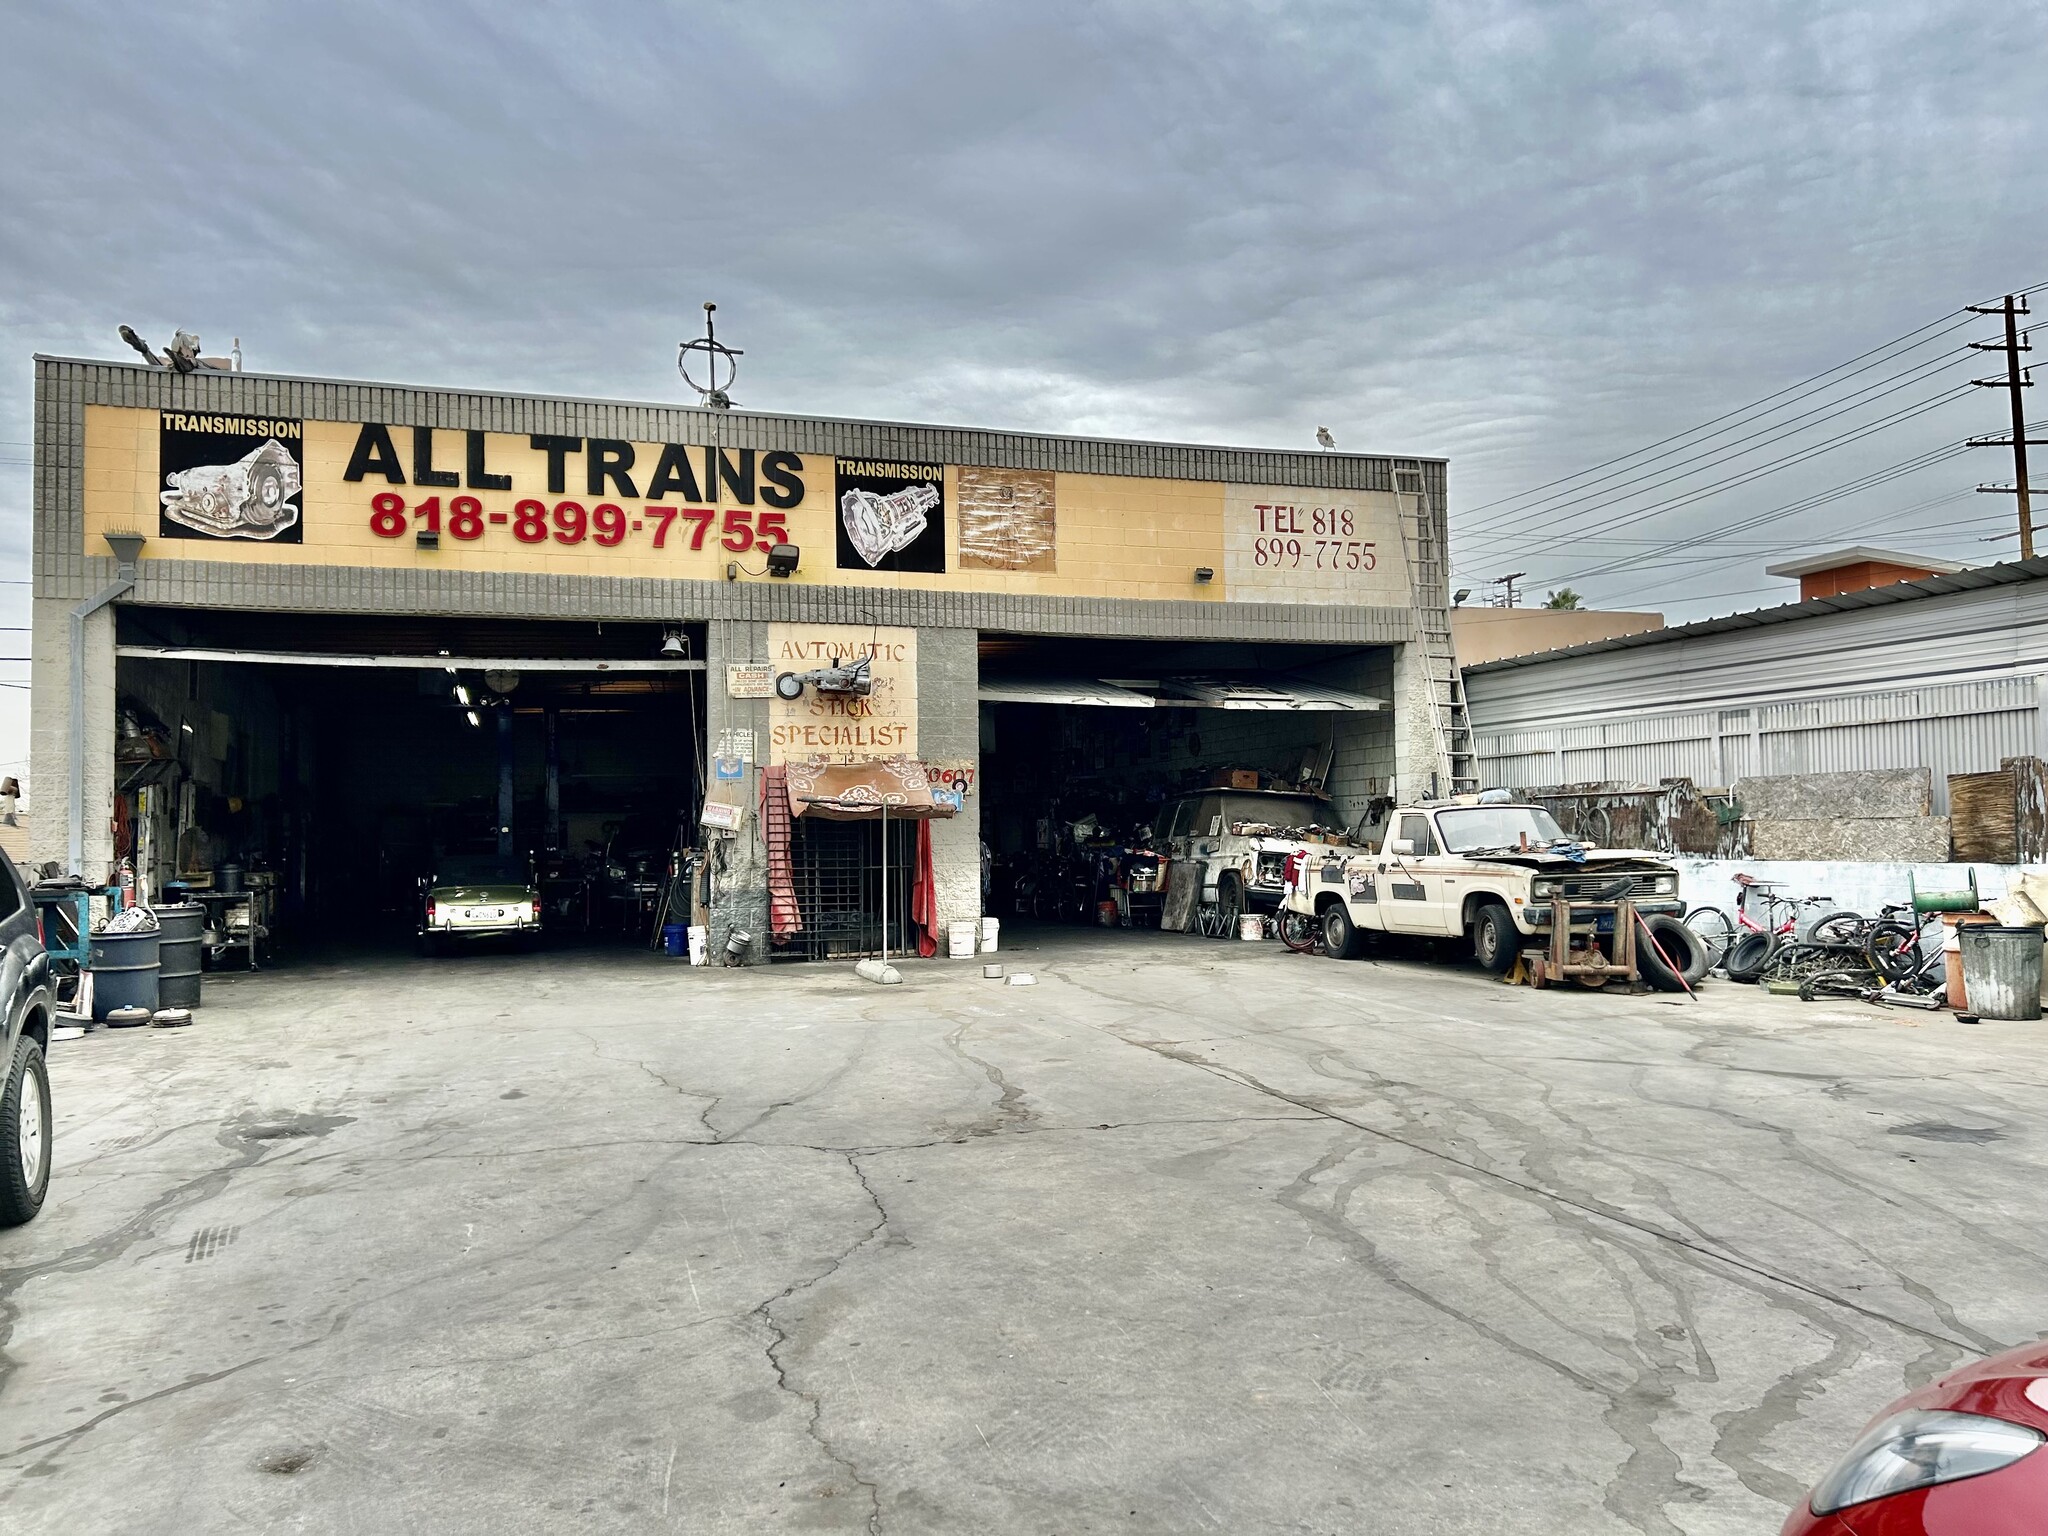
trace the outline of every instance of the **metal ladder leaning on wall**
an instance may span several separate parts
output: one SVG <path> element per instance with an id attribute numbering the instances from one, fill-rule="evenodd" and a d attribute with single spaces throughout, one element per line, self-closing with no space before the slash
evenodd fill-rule
<path id="1" fill-rule="evenodd" d="M 1428 496 L 1420 469 L 1394 470 L 1398 522 L 1411 583 L 1416 624 L 1421 638 L 1439 775 L 1449 780 L 1439 793 L 1470 793 L 1480 788 L 1474 744 L 1450 619 L 1448 556 L 1428 504 Z M 1402 506 L 1411 496 L 1414 503 L 1414 531 Z"/>

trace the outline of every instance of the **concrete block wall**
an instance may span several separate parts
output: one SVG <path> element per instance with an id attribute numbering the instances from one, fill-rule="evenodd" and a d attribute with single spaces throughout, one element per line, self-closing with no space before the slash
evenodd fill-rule
<path id="1" fill-rule="evenodd" d="M 714 964 L 718 962 L 732 933 L 737 930 L 751 936 L 750 961 L 765 961 L 770 950 L 766 851 L 759 818 L 760 772 L 767 758 L 769 706 L 766 700 L 728 698 L 725 668 L 731 664 L 769 661 L 766 623 L 715 619 L 708 626 L 706 708 L 706 782 L 710 782 L 710 754 L 717 750 L 722 732 L 737 728 L 754 732 L 756 761 L 739 783 L 745 810 L 741 825 L 733 834 L 706 833 L 710 862 L 708 943 Z"/>
<path id="2" fill-rule="evenodd" d="M 962 629 L 927 629 L 918 635 L 919 756 L 926 761 L 977 761 L 979 756 L 978 631 Z M 941 953 L 945 953 L 944 930 L 948 922 L 982 917 L 980 874 L 980 795 L 969 794 L 957 816 L 930 823 Z"/>

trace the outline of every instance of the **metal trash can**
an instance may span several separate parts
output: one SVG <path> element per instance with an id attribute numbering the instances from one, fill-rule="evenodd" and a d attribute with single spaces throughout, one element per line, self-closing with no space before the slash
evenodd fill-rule
<path id="1" fill-rule="evenodd" d="M 114 1009 L 139 1006 L 153 1014 L 158 1006 L 159 958 L 159 934 L 158 930 L 128 934 L 93 934 L 88 968 L 93 976 L 93 1017 L 103 1023 Z"/>
<path id="2" fill-rule="evenodd" d="M 2039 926 L 2010 926 L 1995 924 L 1971 924 L 1958 929 L 1965 993 L 1970 1011 L 1983 1018 L 2026 1021 L 2042 1018 L 2040 994 L 2043 979 L 2044 929 Z"/>
<path id="3" fill-rule="evenodd" d="M 201 1005 L 202 970 L 201 950 L 207 912 L 201 903 L 187 903 L 154 908 L 160 927 L 158 995 L 160 1008 L 195 1008 Z"/>

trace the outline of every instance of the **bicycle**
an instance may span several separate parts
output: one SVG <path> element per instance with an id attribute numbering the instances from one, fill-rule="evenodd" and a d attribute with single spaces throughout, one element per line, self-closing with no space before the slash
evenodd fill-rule
<path id="1" fill-rule="evenodd" d="M 1314 917 L 1283 907 L 1278 917 L 1278 935 L 1284 945 L 1292 952 L 1311 955 L 1323 953 L 1325 946 L 1323 924 Z"/>
<path id="2" fill-rule="evenodd" d="M 1722 967 L 1733 981 L 1756 981 L 1775 951 L 1796 937 L 1800 909 L 1832 905 L 1832 898 L 1819 895 L 1795 899 L 1776 895 L 1777 884 L 1740 873 L 1734 877 L 1739 890 L 1734 922 L 1721 909 L 1707 905 L 1689 910 L 1684 920 L 1709 953 L 1708 969 Z M 1864 919 L 1854 912 L 1831 913 L 1816 923 L 1804 942 L 1846 945 Z M 1750 916 L 1749 902 L 1753 895 L 1762 901 L 1765 915 L 1763 923 Z"/>

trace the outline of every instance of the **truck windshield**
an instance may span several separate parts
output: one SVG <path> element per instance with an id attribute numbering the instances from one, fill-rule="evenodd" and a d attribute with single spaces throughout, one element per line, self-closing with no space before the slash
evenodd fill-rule
<path id="1" fill-rule="evenodd" d="M 1312 825 L 1335 825 L 1337 816 L 1329 802 L 1306 796 L 1264 795 L 1228 795 L 1223 798 L 1226 827 L 1233 828 L 1242 825 L 1268 825 L 1281 828 L 1296 829 Z"/>
<path id="2" fill-rule="evenodd" d="M 1459 853 L 1519 849 L 1525 835 L 1529 845 L 1540 848 L 1565 838 L 1559 826 L 1547 812 L 1538 808 L 1514 806 L 1478 806 L 1437 812 L 1438 831 L 1448 852 Z"/>

